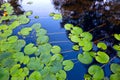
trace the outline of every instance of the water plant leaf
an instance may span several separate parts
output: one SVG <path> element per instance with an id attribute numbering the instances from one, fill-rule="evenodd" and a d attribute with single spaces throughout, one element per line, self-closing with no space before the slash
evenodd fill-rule
<path id="1" fill-rule="evenodd" d="M 51 17 L 52 17 L 56 14 L 53 12 L 52 12 L 48 15 Z"/>
<path id="2" fill-rule="evenodd" d="M 102 68 L 97 65 L 93 65 L 89 67 L 88 72 L 89 74 L 93 76 L 92 79 L 95 80 L 102 80 L 104 77 L 104 72 Z"/>
<path id="3" fill-rule="evenodd" d="M 79 36 L 83 37 L 84 41 L 85 40 L 91 41 L 93 37 L 91 33 L 87 32 L 84 32 Z"/>
<path id="4" fill-rule="evenodd" d="M 62 19 L 62 15 L 57 13 L 53 15 L 53 19 L 55 20 L 59 20 Z"/>
<path id="5" fill-rule="evenodd" d="M 75 35 L 79 35 L 83 32 L 82 28 L 78 27 L 73 27 L 71 31 L 71 33 Z"/>
<path id="6" fill-rule="evenodd" d="M 74 50 L 79 50 L 79 45 L 75 45 L 71 48 Z"/>
<path id="7" fill-rule="evenodd" d="M 110 76 L 110 80 L 119 80 L 120 78 L 120 73 L 114 73 L 116 74 L 111 74 Z"/>
<path id="8" fill-rule="evenodd" d="M 86 74 L 85 73 L 84 78 L 86 80 L 91 80 L 92 77 L 90 76 L 92 75 Z"/>
<path id="9" fill-rule="evenodd" d="M 65 80 L 67 76 L 66 72 L 64 70 L 60 70 L 57 74 L 56 72 L 56 78 L 59 80 Z"/>
<path id="10" fill-rule="evenodd" d="M 35 47 L 33 43 L 29 43 L 29 44 L 25 46 L 24 51 L 25 54 L 30 55 L 36 52 L 37 48 L 38 47 Z"/>
<path id="11" fill-rule="evenodd" d="M 71 41 L 77 43 L 81 40 L 80 39 L 79 36 L 75 35 L 71 36 Z"/>
<path id="12" fill-rule="evenodd" d="M 17 41 L 18 39 L 18 37 L 16 36 L 11 36 L 7 39 L 9 43 L 13 43 Z"/>
<path id="13" fill-rule="evenodd" d="M 51 54 L 45 53 L 43 54 L 41 54 L 39 58 L 42 63 L 46 64 L 50 61 L 51 57 Z"/>
<path id="14" fill-rule="evenodd" d="M 112 63 L 110 67 L 111 71 L 114 73 L 120 73 L 120 65 L 115 63 Z"/>
<path id="15" fill-rule="evenodd" d="M 34 16 L 35 19 L 38 19 L 40 17 L 38 16 Z"/>
<path id="16" fill-rule="evenodd" d="M 55 46 L 52 47 L 51 52 L 55 54 L 59 54 L 61 52 L 61 48 L 60 47 L 55 45 Z"/>
<path id="17" fill-rule="evenodd" d="M 92 42 L 86 41 L 84 40 L 83 44 L 85 45 L 83 46 L 82 47 L 83 51 L 90 51 L 92 48 L 93 47 Z"/>
<path id="18" fill-rule="evenodd" d="M 107 49 L 107 45 L 105 43 L 101 42 L 100 41 L 97 45 L 97 47 L 102 49 L 105 50 Z"/>
<path id="19" fill-rule="evenodd" d="M 63 60 L 63 56 L 60 54 L 54 54 L 51 58 L 50 62 L 51 61 L 55 61 L 56 60 L 62 62 Z"/>
<path id="20" fill-rule="evenodd" d="M 96 61 L 98 61 L 100 63 L 108 63 L 110 58 L 109 57 L 105 52 L 99 51 L 97 52 L 97 56 L 95 56 Z"/>
<path id="21" fill-rule="evenodd" d="M 26 24 L 31 20 L 25 16 L 27 15 L 21 15 L 17 17 L 17 21 L 18 20 L 20 24 Z"/>
<path id="22" fill-rule="evenodd" d="M 39 29 L 35 31 L 37 32 L 36 36 L 38 37 L 42 35 L 46 35 L 47 31 L 44 29 Z"/>
<path id="23" fill-rule="evenodd" d="M 9 71 L 5 68 L 0 67 L 0 80 L 9 80 Z"/>
<path id="24" fill-rule="evenodd" d="M 78 54 L 78 60 L 82 63 L 86 64 L 90 64 L 93 60 L 93 58 L 91 56 L 89 52 L 83 52 L 83 54 Z"/>
<path id="25" fill-rule="evenodd" d="M 28 16 L 32 15 L 33 12 L 32 11 L 28 11 L 24 13 L 27 17 Z"/>
<path id="26" fill-rule="evenodd" d="M 114 34 L 115 40 L 116 38 L 119 42 L 120 40 L 120 34 Z"/>
<path id="27" fill-rule="evenodd" d="M 28 80 L 42 80 L 42 77 L 40 73 L 41 72 L 35 71 L 31 73 Z"/>
<path id="28" fill-rule="evenodd" d="M 118 45 L 115 44 L 113 47 L 115 50 L 120 51 L 120 44 Z"/>
<path id="29" fill-rule="evenodd" d="M 17 33 L 20 35 L 26 36 L 29 35 L 32 30 L 32 28 L 23 28 L 20 30 L 21 31 Z"/>
<path id="30" fill-rule="evenodd" d="M 42 35 L 38 37 L 37 40 L 37 44 L 43 44 L 48 42 L 49 41 L 49 37 L 44 35 Z"/>
<path id="31" fill-rule="evenodd" d="M 69 71 L 74 67 L 74 63 L 70 60 L 64 60 L 62 64 L 64 65 L 64 69 L 65 71 Z"/>
<path id="32" fill-rule="evenodd" d="M 72 24 L 68 24 L 68 23 L 64 25 L 64 28 L 67 30 L 71 30 L 74 26 Z"/>
<path id="33" fill-rule="evenodd" d="M 39 30 L 41 28 L 41 24 L 39 23 L 35 23 L 30 27 L 36 30 Z"/>
<path id="34" fill-rule="evenodd" d="M 41 63 L 40 59 L 36 57 L 37 58 L 33 57 L 31 58 L 30 59 L 30 60 L 28 64 L 27 65 L 28 69 L 31 70 L 41 70 L 44 66 L 45 65 Z"/>

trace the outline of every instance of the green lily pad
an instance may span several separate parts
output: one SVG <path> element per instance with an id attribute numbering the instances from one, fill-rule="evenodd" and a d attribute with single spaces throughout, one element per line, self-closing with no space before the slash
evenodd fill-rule
<path id="1" fill-rule="evenodd" d="M 56 78 L 59 80 L 65 80 L 67 76 L 66 72 L 64 70 L 60 70 L 57 74 L 56 72 Z"/>
<path id="2" fill-rule="evenodd" d="M 65 71 L 69 71 L 74 67 L 74 63 L 70 60 L 65 60 L 63 61 L 64 69 Z"/>
<path id="3" fill-rule="evenodd" d="M 53 12 L 52 12 L 48 15 L 51 17 L 52 17 L 56 14 Z"/>
<path id="4" fill-rule="evenodd" d="M 107 49 L 107 45 L 105 43 L 101 42 L 100 41 L 97 45 L 97 47 L 102 49 L 105 50 Z"/>
<path id="5" fill-rule="evenodd" d="M 57 14 L 57 13 L 53 15 L 53 18 L 54 20 L 58 20 L 62 19 L 62 15 L 61 14 Z"/>
<path id="6" fill-rule="evenodd" d="M 17 20 L 18 20 L 20 24 L 26 24 L 31 20 L 25 16 L 27 15 L 21 15 L 19 16 L 18 16 Z"/>
<path id="7" fill-rule="evenodd" d="M 20 32 L 17 33 L 20 35 L 26 36 L 29 35 L 32 30 L 32 28 L 22 28 Z"/>
<path id="8" fill-rule="evenodd" d="M 120 78 L 120 73 L 117 73 L 110 75 L 110 80 L 119 80 Z"/>
<path id="9" fill-rule="evenodd" d="M 28 69 L 31 70 L 41 70 L 44 66 L 43 62 L 42 64 L 40 60 L 40 59 L 36 57 L 37 58 L 33 57 L 31 58 L 30 59 L 30 60 L 28 64 L 27 65 Z"/>
<path id="10" fill-rule="evenodd" d="M 32 25 L 31 28 L 36 29 L 34 30 L 39 30 L 41 28 L 41 24 L 40 23 L 36 23 Z"/>
<path id="11" fill-rule="evenodd" d="M 71 33 L 75 35 L 79 35 L 83 32 L 82 28 L 77 27 L 73 27 L 71 31 Z"/>
<path id="12" fill-rule="evenodd" d="M 0 66 L 0 80 L 9 80 L 9 71 L 5 68 L 1 68 Z"/>
<path id="13" fill-rule="evenodd" d="M 102 80 L 104 77 L 104 72 L 102 68 L 96 65 L 93 65 L 89 67 L 88 72 L 89 74 L 93 76 L 92 79 L 95 80 Z"/>
<path id="14" fill-rule="evenodd" d="M 28 11 L 24 13 L 27 17 L 28 16 L 32 15 L 33 12 L 32 11 Z"/>
<path id="15" fill-rule="evenodd" d="M 91 56 L 89 52 L 83 52 L 83 54 L 78 54 L 78 60 L 82 63 L 86 64 L 90 64 L 93 60 L 93 58 Z"/>
<path id="16" fill-rule="evenodd" d="M 71 48 L 73 48 L 73 50 L 79 50 L 79 48 L 80 50 L 79 45 L 75 45 Z"/>
<path id="17" fill-rule="evenodd" d="M 9 43 L 13 43 L 17 41 L 18 39 L 18 37 L 16 36 L 11 36 L 7 39 Z"/>
<path id="18" fill-rule="evenodd" d="M 120 34 L 114 34 L 115 40 L 116 38 L 119 42 L 120 40 Z"/>
<path id="19" fill-rule="evenodd" d="M 24 51 L 25 54 L 30 55 L 36 52 L 37 48 L 38 47 L 35 47 L 33 43 L 29 43 L 29 44 L 25 46 Z"/>
<path id="20" fill-rule="evenodd" d="M 62 62 L 63 60 L 63 56 L 60 54 L 55 54 L 51 57 L 51 61 L 55 61 L 56 60 Z"/>
<path id="21" fill-rule="evenodd" d="M 105 52 L 99 51 L 97 52 L 97 56 L 95 56 L 96 61 L 98 61 L 100 63 L 108 63 L 110 58 L 109 57 Z"/>
<path id="22" fill-rule="evenodd" d="M 75 35 L 71 36 L 71 41 L 77 43 L 81 40 L 80 39 L 79 36 Z"/>
<path id="23" fill-rule="evenodd" d="M 42 75 L 39 73 L 41 72 L 35 71 L 33 72 L 32 72 L 28 80 L 42 80 Z"/>
<path id="24" fill-rule="evenodd" d="M 116 50 L 119 50 L 120 52 L 120 44 L 119 45 L 115 45 L 112 47 Z"/>
<path id="25" fill-rule="evenodd" d="M 43 44 L 48 42 L 49 41 L 49 37 L 44 35 L 42 35 L 38 37 L 37 40 L 37 44 Z"/>
<path id="26" fill-rule="evenodd" d="M 114 73 L 120 73 L 120 65 L 115 63 L 112 63 L 110 67 L 111 71 Z"/>
<path id="27" fill-rule="evenodd" d="M 71 24 L 65 24 L 64 27 L 66 30 L 71 30 L 74 26 Z"/>
<path id="28" fill-rule="evenodd" d="M 58 46 L 53 46 L 51 50 L 51 52 L 55 54 L 59 54 L 61 52 L 61 48 Z"/>
<path id="29" fill-rule="evenodd" d="M 91 33 L 87 32 L 83 32 L 80 36 L 85 40 L 91 41 L 93 37 Z"/>

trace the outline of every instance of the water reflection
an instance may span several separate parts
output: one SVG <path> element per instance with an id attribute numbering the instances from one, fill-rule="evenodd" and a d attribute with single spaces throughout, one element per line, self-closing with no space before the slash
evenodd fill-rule
<path id="1" fill-rule="evenodd" d="M 62 22 L 61 21 L 62 26 L 66 23 L 71 23 L 75 25 L 81 26 L 84 30 L 85 31 L 87 31 L 93 34 L 94 38 L 93 37 L 93 41 L 95 44 L 100 41 L 104 41 L 108 46 L 108 53 L 112 53 L 115 51 L 112 48 L 113 44 L 118 43 L 118 41 L 114 39 L 112 35 L 115 33 L 120 33 L 120 7 L 120 1 L 118 0 L 60 0 L 53 0 L 53 3 L 56 9 L 60 11 L 63 17 Z"/>
<path id="2" fill-rule="evenodd" d="M 1 5 L 2 4 L 6 2 L 9 2 L 14 9 L 14 13 L 18 15 L 21 14 L 25 13 L 24 12 L 23 7 L 22 9 L 21 4 L 22 0 L 0 0 L 0 7 Z"/>

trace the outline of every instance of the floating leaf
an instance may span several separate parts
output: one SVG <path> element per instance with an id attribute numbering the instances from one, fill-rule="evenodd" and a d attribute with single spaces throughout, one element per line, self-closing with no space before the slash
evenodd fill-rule
<path id="1" fill-rule="evenodd" d="M 5 68 L 1 68 L 0 66 L 0 80 L 9 80 L 9 71 Z"/>
<path id="2" fill-rule="evenodd" d="M 32 15 L 32 11 L 28 11 L 24 13 L 27 17 L 28 16 Z"/>
<path id="3" fill-rule="evenodd" d="M 81 40 L 80 39 L 79 36 L 75 35 L 71 36 L 71 41 L 77 43 Z"/>
<path id="4" fill-rule="evenodd" d="M 66 30 L 71 30 L 73 27 L 73 25 L 71 24 L 65 24 L 64 27 Z"/>
<path id="5" fill-rule="evenodd" d="M 54 20 L 58 20 L 62 19 L 62 15 L 60 14 L 56 14 L 58 13 L 54 14 L 53 18 Z"/>
<path id="6" fill-rule="evenodd" d="M 96 65 L 93 65 L 89 67 L 88 72 L 89 74 L 93 76 L 92 79 L 93 80 L 102 80 L 104 77 L 104 72 L 102 68 Z"/>
<path id="7" fill-rule="evenodd" d="M 115 63 L 112 63 L 110 67 L 111 71 L 114 73 L 120 73 L 120 65 Z"/>
<path id="8" fill-rule="evenodd" d="M 51 17 L 52 17 L 56 14 L 53 12 L 52 12 L 48 15 Z"/>
<path id="9" fill-rule="evenodd" d="M 19 16 L 18 16 L 17 20 L 18 20 L 20 24 L 26 24 L 31 20 L 25 16 L 27 15 L 21 15 Z"/>
<path id="10" fill-rule="evenodd" d="M 38 19 L 40 17 L 38 16 L 34 16 L 35 19 Z"/>
<path id="11" fill-rule="evenodd" d="M 51 50 L 52 53 L 57 54 L 61 52 L 61 48 L 58 46 L 53 46 Z"/>
<path id="12" fill-rule="evenodd" d="M 63 60 L 63 56 L 60 54 L 55 54 L 51 57 L 51 61 L 55 61 L 56 60 L 62 62 Z"/>
<path id="13" fill-rule="evenodd" d="M 36 36 L 38 37 L 42 35 L 46 35 L 47 31 L 44 29 L 39 29 L 35 31 L 37 32 Z"/>
<path id="14" fill-rule="evenodd" d="M 20 32 L 17 34 L 21 35 L 26 36 L 30 34 L 30 31 L 32 31 L 32 28 L 22 28 Z"/>
<path id="15" fill-rule="evenodd" d="M 67 76 L 65 75 L 67 75 L 65 71 L 64 70 L 60 70 L 57 74 L 56 72 L 56 78 L 59 80 L 65 80 Z"/>
<path id="16" fill-rule="evenodd" d="M 83 54 L 78 54 L 78 60 L 82 63 L 86 64 L 90 64 L 93 60 L 93 58 L 91 56 L 89 52 L 83 52 Z"/>
<path id="17" fill-rule="evenodd" d="M 35 44 L 30 43 L 29 44 L 25 46 L 24 50 L 25 54 L 30 55 L 36 52 L 37 49 L 38 48 L 33 45 Z"/>
<path id="18" fill-rule="evenodd" d="M 97 45 L 97 47 L 102 49 L 105 50 L 107 49 L 107 45 L 105 43 L 101 42 L 100 41 Z"/>
<path id="19" fill-rule="evenodd" d="M 18 37 L 16 36 L 11 36 L 7 39 L 9 43 L 13 43 L 17 41 L 18 39 Z"/>
<path id="20" fill-rule="evenodd" d="M 116 50 L 119 50 L 120 52 L 120 44 L 119 45 L 115 45 L 112 47 Z"/>
<path id="21" fill-rule="evenodd" d="M 41 62 L 45 64 L 46 64 L 50 61 L 51 57 L 51 54 L 43 53 L 45 54 L 41 54 L 39 59 L 40 59 Z"/>
<path id="22" fill-rule="evenodd" d="M 41 72 L 35 71 L 33 72 L 32 72 L 29 78 L 29 80 L 42 80 L 42 77 L 40 73 Z"/>
<path id="23" fill-rule="evenodd" d="M 110 77 L 110 80 L 119 80 L 120 78 L 120 73 L 116 73 L 114 75 L 113 73 Z"/>
<path id="24" fill-rule="evenodd" d="M 116 38 L 119 42 L 120 40 L 120 34 L 114 34 L 115 40 Z"/>
<path id="25" fill-rule="evenodd" d="M 37 40 L 37 44 L 43 44 L 48 42 L 49 41 L 49 37 L 47 36 L 42 35 L 38 37 Z"/>
<path id="26" fill-rule="evenodd" d="M 39 30 L 41 28 L 41 24 L 40 23 L 36 23 L 32 25 L 32 28 L 36 30 Z"/>
<path id="27" fill-rule="evenodd" d="M 63 61 L 64 69 L 65 71 L 69 71 L 74 67 L 74 63 L 70 60 L 65 60 Z"/>
<path id="28" fill-rule="evenodd" d="M 70 27 L 72 28 L 71 33 L 75 35 L 79 35 L 83 32 L 82 28 L 78 27 L 72 27 L 74 28 Z"/>
<path id="29" fill-rule="evenodd" d="M 84 43 L 83 41 L 84 46 L 82 47 L 83 51 L 90 51 L 92 48 L 93 47 L 92 42 L 86 41 L 84 39 Z"/>
<path id="30" fill-rule="evenodd" d="M 85 40 L 91 41 L 93 37 L 91 33 L 87 32 L 84 32 L 79 36 L 83 37 L 84 41 Z"/>
<path id="31" fill-rule="evenodd" d="M 30 59 L 30 60 L 28 64 L 27 65 L 28 69 L 31 70 L 41 70 L 44 66 L 41 62 L 39 58 L 35 57 L 37 58 L 33 57 L 31 58 Z"/>
<path id="32" fill-rule="evenodd" d="M 73 48 L 73 50 L 79 50 L 79 45 L 75 45 L 71 48 Z"/>
<path id="33" fill-rule="evenodd" d="M 97 54 L 97 56 L 95 56 L 96 61 L 98 61 L 100 63 L 108 63 L 109 61 L 109 56 L 104 52 L 98 51 Z"/>

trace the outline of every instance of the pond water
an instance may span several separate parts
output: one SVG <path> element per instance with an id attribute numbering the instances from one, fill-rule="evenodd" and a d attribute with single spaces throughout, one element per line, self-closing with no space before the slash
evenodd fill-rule
<path id="1" fill-rule="evenodd" d="M 98 39 L 99 41 L 99 36 L 101 40 L 101 36 L 104 37 L 112 34 L 112 30 L 113 32 L 115 31 L 118 33 L 120 33 L 119 31 L 120 27 L 119 27 L 118 26 L 120 23 L 118 23 L 117 27 L 119 28 L 114 29 L 112 24 L 111 23 L 108 27 L 109 22 L 104 21 L 103 19 L 106 18 L 107 21 L 106 14 L 104 18 L 103 16 L 101 22 L 101 17 L 99 20 L 99 16 L 101 16 L 102 12 L 101 10 L 101 14 L 99 10 L 97 13 L 97 10 L 95 13 L 98 17 L 97 21 L 95 16 L 95 21 L 94 19 L 92 23 L 92 21 L 94 14 L 92 17 L 92 10 L 91 12 L 91 16 L 89 17 L 87 10 L 85 15 L 79 15 L 78 16 L 79 12 L 82 12 L 81 8 L 79 9 L 78 6 L 74 6 L 77 4 L 73 4 L 73 6 L 68 6 L 66 3 L 67 7 L 65 6 L 63 4 L 62 8 L 58 9 L 59 7 L 54 4 L 53 4 L 52 0 L 22 0 L 18 3 L 20 3 L 21 7 L 24 11 L 32 11 L 33 13 L 30 17 L 29 15 L 30 21 L 29 23 L 25 25 L 21 25 L 20 27 L 15 29 L 13 34 L 16 35 L 19 30 L 24 27 L 28 27 L 35 23 L 39 23 L 43 26 L 41 27 L 47 30 L 47 34 L 49 37 L 49 43 L 51 43 L 53 45 L 58 45 L 60 46 L 62 50 L 61 53 L 64 57 L 65 60 L 71 60 L 75 63 L 73 69 L 69 71 L 67 71 L 67 80 L 84 80 L 84 73 L 85 75 L 88 71 L 88 66 L 89 68 L 91 64 L 88 65 L 85 65 L 80 62 L 79 62 L 77 58 L 79 53 L 82 53 L 82 50 L 76 51 L 73 50 L 72 47 L 75 44 L 69 40 L 71 39 L 68 39 L 68 33 L 63 26 L 66 22 L 75 24 L 75 25 L 81 22 L 83 17 L 83 16 L 85 17 L 87 16 L 89 20 L 88 21 L 86 20 L 82 21 L 84 22 L 83 24 L 79 24 L 78 26 L 82 26 L 82 29 L 83 27 L 85 31 L 91 30 L 95 28 L 96 26 L 101 25 L 105 22 L 106 22 L 107 26 L 107 28 L 105 26 L 104 30 L 99 29 L 94 32 L 91 31 L 91 33 L 93 33 L 95 37 L 94 40 Z M 110 77 L 110 75 L 112 72 L 110 70 L 110 64 L 114 62 L 120 64 L 120 58 L 113 58 L 114 56 L 110 54 L 112 60 L 109 63 L 105 64 L 100 64 L 96 63 L 99 65 L 103 68 L 105 73 L 105 77 Z M 52 12 L 59 13 L 61 13 L 63 17 L 63 19 L 61 20 L 53 20 L 53 18 L 48 15 Z M 34 33 L 29 36 L 25 38 L 25 39 L 27 43 L 33 42 L 31 43 L 35 43 L 35 38 Z M 106 44 L 110 45 L 113 43 L 108 41 L 111 41 L 116 42 L 112 39 L 107 38 L 107 39 L 103 41 L 107 43 Z M 86 10 L 88 9 L 89 5 L 91 5 L 91 1 L 90 4 L 86 4 L 85 2 L 85 5 L 87 5 Z M 114 0 L 104 0 L 104 2 L 107 2 L 112 1 Z M 119 17 L 119 10 L 118 8 L 118 13 L 116 13 L 118 17 Z M 97 50 L 96 47 L 93 47 L 93 50 Z M 111 50 L 108 50 L 108 52 L 112 53 Z M 39 18 L 35 18 L 35 16 L 39 16 Z M 102 13 L 106 13 L 104 14 L 108 13 L 106 11 Z M 106 29 L 109 28 L 110 26 L 110 30 L 108 30 Z M 77 9 L 81 10 L 81 11 L 76 10 L 77 7 Z M 92 26 L 92 29 L 90 28 L 88 28 Z M 98 2 L 94 3 L 97 4 L 98 4 Z M 107 10 L 108 10 L 108 5 L 107 8 L 106 6 Z M 119 18 L 116 19 L 119 21 Z M 92 64 L 97 64 L 95 63 L 97 62 L 93 63 Z M 84 7 L 82 4 L 82 8 Z M 78 13 L 76 12 L 74 11 L 78 11 Z M 115 15 L 113 16 L 115 17 L 117 16 Z M 108 18 L 111 19 L 111 17 Z M 100 5 L 102 4 L 101 2 Z M 80 4 L 79 7 L 81 6 Z M 111 11 L 110 13 L 112 14 Z M 21 38 L 20 35 L 19 37 Z M 62 1 L 64 0 L 60 0 Z M 70 12 L 71 14 L 69 14 Z M 96 10 L 96 7 L 95 8 Z M 98 16 L 97 14 L 98 13 Z M 72 15 L 72 18 L 71 16 Z M 114 21 L 113 22 L 114 24 Z M 107 32 L 109 33 L 106 33 Z"/>
<path id="2" fill-rule="evenodd" d="M 33 13 L 34 14 L 29 17 L 31 19 L 30 24 L 29 22 L 28 26 L 33 24 L 34 23 L 38 22 L 41 23 L 42 27 L 46 29 L 48 31 L 48 35 L 50 40 L 48 41 L 53 45 L 59 45 L 62 49 L 61 55 L 62 53 L 64 57 L 64 59 L 69 59 L 73 60 L 75 64 L 74 68 L 70 71 L 67 72 L 67 80 L 84 80 L 84 74 L 88 72 L 87 71 L 89 65 L 85 65 L 80 63 L 80 62 L 77 61 L 79 60 L 75 60 L 73 59 L 77 59 L 78 52 L 79 53 L 81 53 L 81 51 L 73 51 L 72 48 L 73 43 L 69 40 L 67 35 L 66 31 L 61 24 L 61 20 L 56 20 L 58 21 L 53 20 L 49 15 L 52 11 L 53 12 L 59 13 L 59 11 L 55 9 L 55 6 L 54 6 L 52 1 L 50 0 L 23 0 L 21 3 L 22 8 L 26 11 L 27 11 L 31 10 Z M 110 68 L 110 63 L 108 63 L 108 64 L 103 67 L 103 68 L 105 71 L 105 77 L 109 77 L 111 73 Z M 34 41 L 33 37 L 31 40 L 29 37 L 25 40 L 27 40 L 27 42 L 34 42 Z M 119 62 L 119 59 L 117 58 L 115 59 L 111 62 L 111 63 L 114 62 Z M 36 16 L 40 16 L 39 17 L 38 19 L 33 18 Z M 27 4 L 28 2 L 32 2 L 32 4 Z"/>
<path id="3" fill-rule="evenodd" d="M 48 35 L 50 40 L 48 41 L 53 45 L 58 45 L 62 48 L 62 52 L 65 59 L 77 59 L 77 54 L 81 52 L 79 51 L 73 51 L 72 48 L 73 43 L 68 39 L 66 32 L 64 28 L 62 28 L 60 24 L 61 20 L 56 21 L 52 19 L 49 15 L 51 12 L 59 12 L 56 10 L 55 9 L 51 1 L 49 0 L 23 0 L 21 4 L 22 4 L 22 8 L 26 11 L 32 10 L 33 14 L 33 15 L 30 16 L 31 21 L 30 22 L 28 25 L 32 25 L 32 24 L 37 22 L 41 23 L 42 27 L 46 29 L 48 31 Z M 87 72 L 87 68 L 85 67 L 88 67 L 84 65 L 79 62 L 77 61 L 79 60 L 73 60 L 75 63 L 75 65 L 73 69 L 72 70 L 67 72 L 67 80 L 81 80 L 85 79 L 83 78 L 85 73 Z M 33 17 L 38 16 L 39 16 L 39 19 L 36 19 Z M 31 4 L 27 4 L 27 2 L 30 2 L 29 1 L 34 3 Z M 26 42 L 31 42 L 31 40 L 30 39 L 26 39 L 29 40 Z M 32 40 L 33 42 L 35 41 L 33 40 Z"/>

